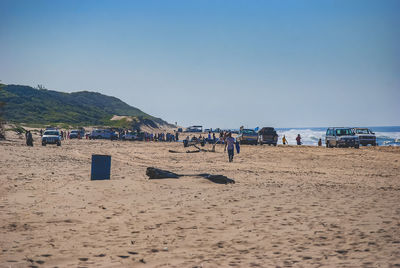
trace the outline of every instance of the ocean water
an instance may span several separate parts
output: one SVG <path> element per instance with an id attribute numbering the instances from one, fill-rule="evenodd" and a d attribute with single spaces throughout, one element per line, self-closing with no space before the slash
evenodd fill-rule
<path id="1" fill-rule="evenodd" d="M 289 144 L 296 145 L 296 138 L 299 133 L 302 138 L 302 143 L 305 145 L 317 145 L 319 139 L 321 137 L 323 146 L 325 145 L 325 134 L 328 127 L 321 127 L 317 128 L 275 128 L 279 136 L 278 140 L 278 144 L 282 144 L 282 138 L 284 134 Z M 391 126 L 389 127 L 366 127 L 372 130 L 375 134 L 377 138 L 377 142 L 379 146 L 400 146 L 400 126 Z"/>

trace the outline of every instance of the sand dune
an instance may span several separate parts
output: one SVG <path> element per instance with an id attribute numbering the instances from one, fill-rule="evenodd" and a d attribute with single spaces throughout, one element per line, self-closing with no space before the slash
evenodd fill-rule
<path id="1" fill-rule="evenodd" d="M 332 149 L 312 147 L 298 147 L 242 146 L 242 152 L 235 156 L 234 163 L 229 163 L 221 145 L 216 147 L 216 153 L 171 154 L 167 150 L 186 152 L 181 143 L 158 143 L 74 140 L 65 141 L 61 147 L 51 146 L 41 147 L 36 137 L 34 148 L 25 147 L 22 139 L 13 136 L 10 141 L 0 142 L 0 267 L 21 267 L 34 266 L 43 267 L 230 267 L 379 267 L 400 266 L 400 148 L 388 147 L 352 149 Z M 150 166 L 185 174 L 200 173 L 222 174 L 235 180 L 237 184 L 219 185 L 198 177 L 183 177 L 179 179 L 148 180 L 144 172 Z M 112 155 L 111 181 L 90 181 L 91 155 L 95 153 Z"/>

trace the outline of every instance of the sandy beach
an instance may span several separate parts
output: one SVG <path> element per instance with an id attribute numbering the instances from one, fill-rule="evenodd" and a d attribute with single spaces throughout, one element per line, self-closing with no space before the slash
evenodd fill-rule
<path id="1" fill-rule="evenodd" d="M 49 145 L 42 148 L 36 135 L 34 148 L 24 146 L 24 140 L 14 136 L 0 144 L 0 267 L 227 267 L 400 267 L 400 147 L 390 147 L 333 149 L 304 146 L 242 146 L 240 155 L 235 155 L 234 163 L 229 163 L 222 145 L 216 146 L 216 152 L 186 153 L 181 143 L 132 142 L 97 140 L 66 140 L 61 147 Z M 199 177 L 183 177 L 179 179 L 147 180 L 146 167 L 156 167 L 183 174 L 206 173 L 221 174 L 235 180 L 236 184 L 220 185 Z M 111 181 L 90 181 L 91 154 L 107 154 L 112 156 Z M 169 153 L 170 149 L 183 153 Z"/>

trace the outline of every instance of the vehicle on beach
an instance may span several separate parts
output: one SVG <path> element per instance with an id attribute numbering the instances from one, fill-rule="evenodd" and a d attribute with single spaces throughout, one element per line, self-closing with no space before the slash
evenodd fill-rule
<path id="1" fill-rule="evenodd" d="M 265 144 L 272 145 L 276 146 L 278 141 L 278 135 L 273 127 L 265 127 L 258 131 L 258 140 L 260 145 Z"/>
<path id="2" fill-rule="evenodd" d="M 257 145 L 258 141 L 258 136 L 257 132 L 253 129 L 245 129 L 241 127 L 239 133 L 236 138 L 237 141 L 241 144 L 252 144 Z"/>
<path id="3" fill-rule="evenodd" d="M 74 129 L 76 130 L 71 130 L 69 137 L 71 139 L 75 139 L 73 138 L 79 139 L 77 138 L 82 138 L 86 135 L 85 134 L 84 130 L 78 129 Z"/>
<path id="4" fill-rule="evenodd" d="M 189 126 L 191 127 L 187 127 L 185 131 L 186 132 L 195 132 L 193 133 L 201 132 L 199 133 L 203 132 L 203 127 L 201 126 Z"/>
<path id="5" fill-rule="evenodd" d="M 367 128 L 354 128 L 352 129 L 355 135 L 359 137 L 360 146 L 361 145 L 366 146 L 369 144 L 373 146 L 376 146 L 376 137 L 374 132 Z"/>
<path id="6" fill-rule="evenodd" d="M 138 138 L 138 134 L 135 132 L 130 132 L 128 133 L 127 133 L 123 135 L 122 136 L 122 140 L 137 140 Z"/>
<path id="7" fill-rule="evenodd" d="M 351 128 L 345 128 L 342 127 L 338 128 L 328 128 L 326 132 L 326 146 L 327 148 L 338 147 L 350 147 L 359 148 L 360 143 L 359 138 L 360 137 L 356 136 Z"/>
<path id="8" fill-rule="evenodd" d="M 48 144 L 56 144 L 57 146 L 61 146 L 61 139 L 60 132 L 57 130 L 47 130 L 43 133 L 42 138 L 42 146 L 46 146 Z"/>
<path id="9" fill-rule="evenodd" d="M 79 133 L 77 130 L 71 130 L 69 137 L 71 139 L 75 139 L 76 138 L 77 140 Z"/>
<path id="10" fill-rule="evenodd" d="M 145 139 L 145 133 L 143 132 L 139 132 L 136 134 L 137 136 L 135 140 L 140 141 L 144 141 Z"/>
<path id="11" fill-rule="evenodd" d="M 118 136 L 115 132 L 108 129 L 94 129 L 89 136 L 89 139 L 108 139 L 113 140 L 118 138 Z"/>

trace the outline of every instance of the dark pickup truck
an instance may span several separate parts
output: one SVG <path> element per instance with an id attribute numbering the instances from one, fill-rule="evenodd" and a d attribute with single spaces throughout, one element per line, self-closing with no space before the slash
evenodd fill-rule
<path id="1" fill-rule="evenodd" d="M 278 135 L 273 127 L 265 127 L 258 131 L 258 140 L 260 145 L 265 144 L 272 145 L 276 146 L 278 141 Z"/>

